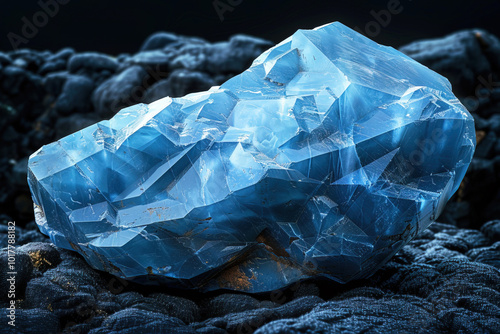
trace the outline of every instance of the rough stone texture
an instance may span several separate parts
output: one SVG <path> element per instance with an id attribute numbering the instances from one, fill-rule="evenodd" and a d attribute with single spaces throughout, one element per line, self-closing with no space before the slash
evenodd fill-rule
<path id="1" fill-rule="evenodd" d="M 162 49 L 168 45 L 179 40 L 179 36 L 171 33 L 165 32 L 157 32 L 147 38 L 144 42 L 139 51 L 146 51 Z"/>
<path id="2" fill-rule="evenodd" d="M 133 91 L 136 87 L 140 87 L 147 74 L 146 70 L 140 66 L 131 66 L 123 71 L 119 74 L 110 78 L 102 83 L 93 93 L 92 100 L 96 112 L 100 117 L 104 117 L 108 116 L 114 112 L 117 112 L 120 108 L 131 104 L 131 94 L 137 94 Z"/>
<path id="3" fill-rule="evenodd" d="M 147 287 L 121 280 L 105 273 L 94 271 L 75 253 L 57 248 L 48 242 L 18 242 L 18 273 L 19 290 L 17 330 L 28 333 L 48 333 L 57 331 L 89 333 L 251 333 L 294 333 L 374 332 L 395 333 L 405 332 L 446 333 L 450 332 L 473 333 L 494 333 L 500 331 L 500 238 L 491 231 L 499 228 L 500 222 L 487 223 L 484 233 L 476 230 L 459 229 L 450 225 L 436 223 L 419 235 L 371 278 L 352 282 L 346 285 L 322 281 L 305 281 L 291 285 L 285 289 L 252 296 L 225 292 L 203 294 L 172 289 Z M 5 273 L 6 251 L 0 251 L 0 271 Z M 43 238 L 36 230 L 21 229 L 18 238 L 23 241 L 24 235 L 33 232 Z M 5 309 L 9 300 L 2 294 L 0 304 Z M 36 331 L 31 325 L 40 322 L 40 331 Z M 6 245 L 6 238 L 0 238 L 2 247 Z M 7 234 L 1 228 L 1 237 Z"/>
<path id="4" fill-rule="evenodd" d="M 84 76 L 72 75 L 67 78 L 64 84 L 62 91 L 57 100 L 54 107 L 57 112 L 64 115 L 70 114 L 74 112 L 84 112 L 89 110 L 90 95 L 93 90 L 94 84 L 92 80 Z"/>
<path id="5" fill-rule="evenodd" d="M 73 55 L 69 60 L 67 67 L 69 72 L 75 73 L 81 70 L 109 70 L 113 72 L 118 68 L 118 64 L 117 60 L 109 56 L 91 52 Z"/>

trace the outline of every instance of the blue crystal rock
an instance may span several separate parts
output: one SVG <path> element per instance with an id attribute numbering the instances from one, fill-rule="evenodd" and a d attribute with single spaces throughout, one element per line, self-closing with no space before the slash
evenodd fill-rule
<path id="1" fill-rule="evenodd" d="M 58 246 L 77 251 L 95 268 L 141 282 L 207 290 L 223 288 L 252 292 L 270 291 L 308 277 L 325 277 L 340 282 L 369 276 L 411 239 L 435 220 L 459 185 L 471 160 L 475 145 L 474 120 L 453 94 L 449 82 L 443 77 L 390 47 L 381 46 L 339 23 L 333 23 L 311 30 L 301 30 L 257 58 L 249 69 L 218 87 L 180 98 L 164 98 L 148 105 L 140 104 L 122 110 L 108 121 L 103 121 L 41 148 L 29 160 L 29 184 L 32 192 L 38 227 Z"/>

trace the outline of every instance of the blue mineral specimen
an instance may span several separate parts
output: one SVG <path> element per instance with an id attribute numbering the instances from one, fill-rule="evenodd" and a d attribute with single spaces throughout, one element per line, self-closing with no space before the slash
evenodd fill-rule
<path id="1" fill-rule="evenodd" d="M 135 281 L 206 290 L 223 288 L 252 292 L 261 292 L 280 288 L 307 277 L 325 277 L 340 282 L 369 276 L 411 239 L 435 220 L 462 180 L 474 152 L 475 136 L 473 119 L 453 94 L 449 82 L 443 77 L 392 48 L 379 45 L 339 23 L 333 23 L 311 30 L 301 30 L 257 58 L 249 69 L 218 87 L 179 98 L 164 98 L 148 105 L 140 104 L 122 110 L 108 121 L 103 121 L 41 148 L 29 160 L 29 184 L 34 199 L 37 225 L 57 246 L 77 251 L 95 268 Z"/>

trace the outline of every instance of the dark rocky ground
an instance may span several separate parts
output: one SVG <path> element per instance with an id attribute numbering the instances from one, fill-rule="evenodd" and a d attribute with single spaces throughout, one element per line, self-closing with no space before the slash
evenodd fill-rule
<path id="1" fill-rule="evenodd" d="M 180 96 L 219 84 L 248 67 L 252 60 L 272 44 L 263 40 L 241 35 L 224 42 L 211 44 L 203 40 L 160 33 L 149 38 L 137 54 L 113 57 L 96 53 L 75 53 L 71 48 L 55 53 L 23 50 L 0 53 L 0 214 L 0 247 L 7 246 L 7 221 L 16 220 L 17 313 L 15 333 L 306 333 L 500 333 L 500 220 L 500 180 L 500 41 L 485 31 L 473 30 L 458 33 L 438 40 L 415 42 L 400 49 L 407 54 L 449 78 L 457 95 L 475 117 L 478 144 L 474 159 L 461 187 L 439 219 L 444 224 L 436 223 L 420 235 L 372 277 L 345 285 L 324 281 L 306 281 L 283 290 L 255 296 L 220 291 L 206 294 L 140 286 L 91 269 L 78 254 L 57 248 L 38 232 L 33 220 L 32 205 L 26 182 L 27 157 L 42 145 L 110 116 L 123 107 L 140 102 L 150 102 L 165 95 Z M 4 248 L 0 253 L 0 274 L 2 318 L 1 332 L 13 330 L 7 326 L 7 253 Z"/>
<path id="2" fill-rule="evenodd" d="M 254 296 L 229 292 L 201 294 L 137 285 L 91 269 L 81 257 L 72 252 L 57 248 L 31 226 L 18 230 L 18 252 L 17 299 L 16 328 L 19 333 L 117 333 L 253 333 L 387 333 L 500 333 L 500 220 L 484 224 L 481 230 L 461 229 L 445 224 L 436 223 L 409 244 L 371 278 L 357 281 L 345 285 L 324 281 L 304 281 L 283 290 Z M 2 294 L 0 300 L 2 321 L 6 321 L 8 301 L 6 294 Z M 0 279 L 1 291 L 7 291 L 5 270 L 1 270 Z M 0 266 L 6 267 L 7 255 L 5 249 L 0 254 Z M 5 236 L 1 244 L 7 245 Z"/>

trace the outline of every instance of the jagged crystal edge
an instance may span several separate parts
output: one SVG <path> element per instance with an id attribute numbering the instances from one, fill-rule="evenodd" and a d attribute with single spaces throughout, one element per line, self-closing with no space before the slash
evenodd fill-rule
<path id="1" fill-rule="evenodd" d="M 57 246 L 77 251 L 95 268 L 144 283 L 159 283 L 178 287 L 210 290 L 224 288 L 250 292 L 271 291 L 308 277 L 325 277 L 342 283 L 370 275 L 413 237 L 436 219 L 461 182 L 474 153 L 475 137 L 473 118 L 453 95 L 449 82 L 443 77 L 392 48 L 379 45 L 336 21 L 313 30 L 302 30 L 259 56 L 248 70 L 211 90 L 178 98 L 165 98 L 148 105 L 139 104 L 122 110 L 108 121 L 103 121 L 41 148 L 30 157 L 28 179 L 33 198 L 37 225 Z"/>

